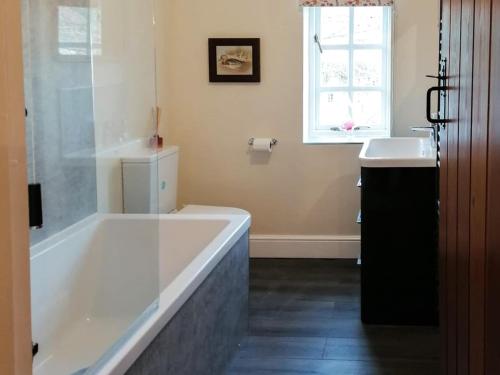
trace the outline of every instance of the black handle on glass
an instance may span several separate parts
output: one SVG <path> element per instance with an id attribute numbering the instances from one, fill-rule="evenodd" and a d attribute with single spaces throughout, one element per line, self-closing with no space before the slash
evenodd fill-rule
<path id="1" fill-rule="evenodd" d="M 28 188 L 29 208 L 29 225 L 31 229 L 41 229 L 43 226 L 43 221 L 42 198 L 42 189 L 41 184 L 29 184 Z"/>
<path id="2" fill-rule="evenodd" d="M 435 92 L 439 92 L 444 91 L 449 89 L 448 87 L 444 86 L 436 86 L 428 89 L 427 93 L 427 97 L 426 112 L 427 121 L 432 124 L 438 124 L 445 123 L 449 122 L 449 120 L 443 119 L 436 119 L 432 118 L 431 111 L 431 105 L 432 93 Z"/>

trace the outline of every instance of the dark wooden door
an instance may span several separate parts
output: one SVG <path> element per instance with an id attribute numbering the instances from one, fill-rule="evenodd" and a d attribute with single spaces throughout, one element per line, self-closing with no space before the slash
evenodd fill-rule
<path id="1" fill-rule="evenodd" d="M 448 60 L 448 93 L 442 105 L 450 122 L 440 128 L 441 139 L 440 240 L 441 323 L 443 340 L 443 374 L 500 375 L 500 197 L 500 104 L 500 0 L 442 0 L 443 40 L 440 53 Z"/>
<path id="2" fill-rule="evenodd" d="M 486 275 L 485 296 L 486 304 L 485 341 L 486 345 L 485 358 L 486 374 L 500 374 L 500 195 L 500 61 L 500 0 L 492 0 L 491 17 L 491 47 L 489 117 L 487 152 L 488 156 L 486 162 L 487 166 L 486 243 Z"/>

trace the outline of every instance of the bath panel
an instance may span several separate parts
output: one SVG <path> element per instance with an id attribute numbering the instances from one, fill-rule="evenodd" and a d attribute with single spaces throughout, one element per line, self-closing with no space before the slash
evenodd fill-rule
<path id="1" fill-rule="evenodd" d="M 177 375 L 200 374 L 221 374 L 224 370 L 246 333 L 248 325 L 248 284 L 249 280 L 248 261 L 248 234 L 244 234 L 202 284 L 155 339 L 128 371 L 126 375 L 167 374 Z"/>

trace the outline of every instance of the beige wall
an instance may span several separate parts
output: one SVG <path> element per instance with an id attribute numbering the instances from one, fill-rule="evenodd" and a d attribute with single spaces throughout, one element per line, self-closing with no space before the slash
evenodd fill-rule
<path id="1" fill-rule="evenodd" d="M 359 194 L 355 186 L 359 174 L 358 155 L 361 145 L 302 145 L 302 14 L 295 0 L 221 0 L 214 2 L 203 0 L 172 0 L 158 4 L 159 34 L 169 37 L 158 39 L 160 104 L 168 111 L 162 127 L 169 143 L 179 145 L 181 149 L 179 205 L 190 203 L 235 206 L 249 210 L 253 216 L 253 233 L 262 234 L 343 235 L 359 233 L 354 223 L 359 205 Z M 397 126 L 395 133 L 404 133 L 406 127 L 423 121 L 424 108 L 420 108 L 427 84 L 422 77 L 425 73 L 434 73 L 437 59 L 437 0 L 398 0 L 396 8 L 395 72 L 394 115 Z M 208 84 L 207 41 L 208 37 L 261 37 L 262 84 Z M 270 158 L 248 154 L 247 139 L 253 137 L 277 137 L 279 144 Z"/>
<path id="2" fill-rule="evenodd" d="M 426 126 L 426 92 L 428 88 L 437 84 L 436 80 L 424 77 L 429 74 L 436 75 L 438 70 L 439 28 L 439 0 L 396 0 L 395 11 L 394 71 L 393 94 L 393 136 L 406 136 L 411 135 L 411 126 Z"/>
<path id="3" fill-rule="evenodd" d="M 0 5 L 0 172 L 1 177 L 0 182 L 0 374 L 25 375 L 31 374 L 31 345 L 29 266 L 29 250 L 27 204 L 27 180 L 25 139 L 22 58 L 20 3 L 16 0 L 1 0 Z"/>

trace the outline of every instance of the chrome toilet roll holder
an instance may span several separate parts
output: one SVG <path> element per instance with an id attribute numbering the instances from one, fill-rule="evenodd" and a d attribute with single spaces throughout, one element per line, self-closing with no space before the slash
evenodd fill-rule
<path id="1" fill-rule="evenodd" d="M 271 141 L 271 146 L 274 146 L 278 144 L 278 140 L 274 138 L 272 138 Z M 249 139 L 248 144 L 249 146 L 253 146 L 255 138 L 253 137 Z"/>

